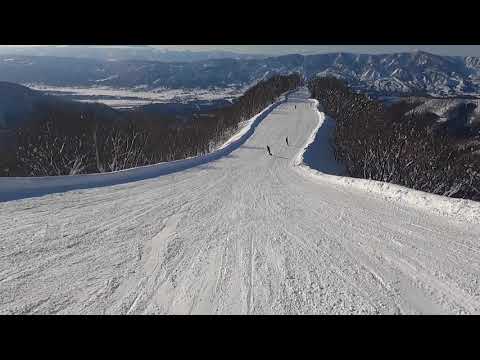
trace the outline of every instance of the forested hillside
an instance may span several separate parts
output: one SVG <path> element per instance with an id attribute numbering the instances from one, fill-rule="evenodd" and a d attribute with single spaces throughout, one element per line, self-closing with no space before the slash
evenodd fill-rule
<path id="1" fill-rule="evenodd" d="M 275 101 L 281 94 L 299 87 L 302 78 L 297 74 L 286 76 L 274 76 L 253 86 L 231 105 L 199 113 L 192 113 L 190 119 L 181 121 L 172 116 L 163 115 L 156 112 L 138 111 L 126 112 L 113 117 L 107 116 L 108 112 L 100 112 L 74 106 L 70 102 L 36 104 L 29 121 L 15 130 L 15 140 L 9 151 L 3 152 L 0 159 L 1 172 L 3 176 L 48 176 L 108 172 L 167 161 L 171 161 L 208 153 L 236 131 L 241 123 L 250 118 Z"/>
<path id="2" fill-rule="evenodd" d="M 332 141 L 336 158 L 344 164 L 349 176 L 389 182 L 436 194 L 459 198 L 480 200 L 480 141 L 479 128 L 466 126 L 465 121 L 457 121 L 453 115 L 458 117 L 466 115 L 461 112 L 452 114 L 449 121 L 438 121 L 439 117 L 433 113 L 409 111 L 419 104 L 401 102 L 388 106 L 373 100 L 363 94 L 354 93 L 343 81 L 330 77 L 312 79 L 309 84 L 312 97 L 318 100 L 323 110 L 336 121 L 336 129 Z M 459 127 L 458 123 L 465 124 Z"/>

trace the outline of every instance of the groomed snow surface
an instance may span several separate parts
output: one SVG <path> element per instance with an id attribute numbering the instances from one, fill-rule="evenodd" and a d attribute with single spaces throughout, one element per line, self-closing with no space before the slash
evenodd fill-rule
<path id="1" fill-rule="evenodd" d="M 302 89 L 277 106 L 273 106 L 248 134 L 248 138 L 229 152 L 193 167 L 148 179 L 121 184 L 20 198 L 0 203 L 0 314 L 38 313 L 43 314 L 185 314 L 369 314 L 480 313 L 480 226 L 473 213 L 462 213 L 466 207 L 475 210 L 477 203 L 463 202 L 457 212 L 450 210 L 432 211 L 439 197 L 401 188 L 405 195 L 421 193 L 432 207 L 407 200 L 392 201 L 391 194 L 365 189 L 368 181 L 337 176 L 341 168 L 334 162 L 326 142 L 332 123 L 324 120 L 306 91 Z M 265 145 L 271 146 L 273 157 L 266 154 Z M 386 186 L 396 193 L 397 186 Z M 287 135 L 290 147 L 284 142 Z"/>
<path id="2" fill-rule="evenodd" d="M 276 101 L 259 113 L 241 125 L 241 129 L 221 146 L 216 150 L 206 155 L 198 156 L 180 160 L 133 168 L 107 173 L 84 174 L 72 176 L 38 177 L 0 177 L 0 202 L 60 192 L 71 190 L 114 185 L 147 179 L 180 171 L 213 161 L 229 154 L 247 141 L 258 125 L 272 110 L 286 100 L 287 92 Z"/>

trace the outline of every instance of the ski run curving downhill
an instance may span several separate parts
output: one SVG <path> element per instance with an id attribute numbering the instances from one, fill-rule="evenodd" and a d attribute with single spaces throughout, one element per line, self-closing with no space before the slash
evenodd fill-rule
<path id="1" fill-rule="evenodd" d="M 307 89 L 301 89 L 270 109 L 231 143 L 235 145 L 220 155 L 161 175 L 140 180 L 60 192 L 45 191 L 33 196 L 6 197 L 7 182 L 0 186 L 0 251 L 0 314 L 430 314 L 472 314 L 480 312 L 480 206 L 474 202 L 444 198 L 389 184 L 337 176 L 342 169 L 334 162 L 328 143 L 331 121 L 316 110 L 317 103 L 309 98 Z M 269 144 L 272 156 L 265 151 Z"/>

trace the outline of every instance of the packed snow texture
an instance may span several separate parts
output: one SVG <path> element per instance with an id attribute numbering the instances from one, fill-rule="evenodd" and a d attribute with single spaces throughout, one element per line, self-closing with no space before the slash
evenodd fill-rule
<path id="1" fill-rule="evenodd" d="M 415 190 L 394 184 L 372 180 L 353 178 L 344 176 L 345 170 L 334 158 L 330 142 L 335 126 L 335 121 L 318 110 L 318 101 L 312 100 L 313 106 L 316 110 L 318 118 L 318 124 L 316 129 L 311 135 L 306 145 L 305 152 L 299 154 L 294 164 L 305 174 L 313 178 L 320 178 L 323 182 L 327 181 L 345 186 L 349 188 L 354 188 L 380 196 L 383 200 L 408 204 L 412 206 L 445 216 L 452 217 L 461 222 L 480 223 L 480 202 L 461 199 L 455 199 Z"/>
<path id="2" fill-rule="evenodd" d="M 480 312 L 480 224 L 471 222 L 459 222 L 459 218 L 441 215 L 405 202 L 393 202 L 359 187 L 345 185 L 322 176 L 305 175 L 298 162 L 310 137 L 319 126 L 319 116 L 306 90 L 302 89 L 270 112 L 252 131 L 249 138 L 232 152 L 212 161 L 181 171 L 149 179 L 111 186 L 78 190 L 0 203 L 0 314 L 349 314 L 471 314 Z M 272 149 L 272 157 L 265 152 L 266 144 Z"/>
<path id="3" fill-rule="evenodd" d="M 227 155 L 240 146 L 249 138 L 258 124 L 276 107 L 284 101 L 286 95 L 282 95 L 279 100 L 269 106 L 261 112 L 242 124 L 240 130 L 216 150 L 208 154 L 175 161 L 167 162 L 107 173 L 77 175 L 71 176 L 29 177 L 0 177 L 0 202 L 36 196 L 40 196 L 51 193 L 56 193 L 76 189 L 81 189 L 119 184 L 151 178 L 180 171 L 213 161 Z"/>

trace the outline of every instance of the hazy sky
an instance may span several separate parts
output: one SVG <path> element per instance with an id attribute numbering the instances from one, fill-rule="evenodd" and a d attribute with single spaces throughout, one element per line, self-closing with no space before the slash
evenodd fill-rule
<path id="1" fill-rule="evenodd" d="M 297 53 L 302 54 L 333 52 L 370 53 L 372 54 L 398 52 L 407 52 L 417 50 L 422 50 L 433 53 L 442 55 L 463 56 L 480 56 L 480 45 L 151 45 L 160 48 L 174 50 L 188 50 L 192 51 L 219 50 L 230 51 L 242 53 L 251 53 L 271 55 L 277 55 Z M 0 45 L 1 48 L 5 45 Z"/>
<path id="2" fill-rule="evenodd" d="M 164 45 L 157 47 L 179 50 L 222 50 L 246 53 L 256 53 L 272 55 L 277 55 L 293 53 L 307 54 L 314 53 L 337 52 L 372 53 L 410 52 L 418 49 L 442 55 L 463 56 L 480 56 L 480 45 L 226 45 L 222 46 L 214 45 Z"/>

